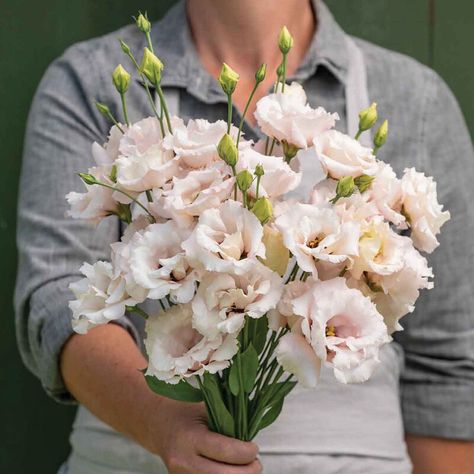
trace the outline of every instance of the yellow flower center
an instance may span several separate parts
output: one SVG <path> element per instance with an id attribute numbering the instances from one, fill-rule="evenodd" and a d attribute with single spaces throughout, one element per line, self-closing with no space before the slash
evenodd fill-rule
<path id="1" fill-rule="evenodd" d="M 336 333 L 335 326 L 327 326 L 326 329 L 326 336 L 328 337 L 332 336 L 336 336 Z"/>

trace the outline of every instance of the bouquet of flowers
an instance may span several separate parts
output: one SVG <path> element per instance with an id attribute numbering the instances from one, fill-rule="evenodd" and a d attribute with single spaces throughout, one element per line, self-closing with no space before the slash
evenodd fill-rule
<path id="1" fill-rule="evenodd" d="M 232 96 L 240 76 L 224 63 L 219 81 L 228 99 L 228 120 L 211 123 L 201 119 L 185 122 L 169 113 L 161 84 L 163 64 L 153 52 L 147 15 L 139 15 L 136 23 L 149 40 L 140 64 L 124 41 L 120 44 L 145 85 L 154 116 L 132 123 L 128 120 L 126 96 L 131 76 L 120 64 L 111 76 L 123 103 L 123 123 L 119 123 L 105 104 L 96 105 L 113 123 L 107 143 L 91 145 L 96 166 L 80 174 L 87 192 L 67 194 L 71 217 L 98 222 L 114 214 L 128 225 L 120 241 L 111 245 L 111 260 L 83 264 L 84 278 L 70 285 L 76 299 L 70 302 L 73 327 L 79 334 L 133 312 L 146 318 L 147 384 L 158 394 L 178 400 L 205 403 L 211 430 L 247 441 L 278 418 L 285 398 L 298 382 L 306 387 L 316 387 L 321 366 L 329 366 L 340 383 L 366 382 L 376 368 L 380 347 L 390 341 L 392 332 L 401 329 L 399 319 L 413 310 L 421 288 L 431 288 L 433 273 L 421 252 L 430 253 L 439 245 L 436 236 L 450 216 L 437 201 L 435 181 L 411 168 L 399 179 L 388 164 L 375 157 L 389 134 L 386 120 L 374 134 L 374 148 L 363 147 L 357 138 L 377 123 L 376 103 L 360 113 L 358 136 L 353 138 L 334 129 L 338 116 L 308 105 L 303 88 L 298 83 L 286 84 L 286 60 L 294 39 L 284 27 L 277 42 L 283 56 L 273 92 L 257 102 L 255 117 L 267 140 L 255 143 L 245 139 L 242 129 L 249 103 L 267 71 L 263 64 L 256 73 L 254 89 L 238 126 L 232 123 Z M 301 176 L 305 161 L 319 169 L 319 175 Z M 302 180 L 313 180 L 309 196 L 298 194 Z M 160 100 L 157 107 L 152 97 L 152 85 Z"/>

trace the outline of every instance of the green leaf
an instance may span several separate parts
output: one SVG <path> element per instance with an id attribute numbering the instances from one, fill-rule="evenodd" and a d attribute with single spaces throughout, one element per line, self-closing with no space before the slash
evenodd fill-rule
<path id="1" fill-rule="evenodd" d="M 253 320 L 251 318 L 253 333 L 251 330 L 252 337 L 251 341 L 258 355 L 261 353 L 265 345 L 267 339 L 268 331 L 268 320 L 266 316 Z"/>
<path id="2" fill-rule="evenodd" d="M 146 375 L 145 378 L 148 385 L 151 390 L 159 395 L 178 401 L 189 402 L 201 402 L 203 399 L 201 391 L 183 380 L 176 384 L 171 384 L 160 380 L 153 376 Z"/>
<path id="3" fill-rule="evenodd" d="M 260 421 L 258 427 L 257 432 L 267 427 L 273 423 L 277 418 L 280 414 L 282 410 L 284 402 L 284 398 L 282 397 L 267 410 L 265 414 Z"/>
<path id="4" fill-rule="evenodd" d="M 211 409 L 215 416 L 218 433 L 226 435 L 226 436 L 235 437 L 234 419 L 228 410 L 222 398 L 222 395 L 216 379 L 212 374 L 205 373 L 203 379 L 203 386 L 210 406 L 207 410 Z"/>
<path id="5" fill-rule="evenodd" d="M 229 377 L 228 380 L 229 388 L 231 392 L 234 396 L 238 396 L 240 392 L 239 372 L 240 368 L 240 353 L 237 353 L 233 360 L 229 373 Z"/>
<path id="6" fill-rule="evenodd" d="M 242 381 L 243 385 L 243 390 L 247 393 L 251 393 L 254 386 L 259 364 L 258 355 L 251 342 L 245 351 L 245 352 L 241 354 L 240 360 Z"/>

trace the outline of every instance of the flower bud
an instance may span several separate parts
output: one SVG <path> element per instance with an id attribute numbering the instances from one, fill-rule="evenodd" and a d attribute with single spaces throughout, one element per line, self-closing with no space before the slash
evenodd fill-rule
<path id="1" fill-rule="evenodd" d="M 121 47 L 122 50 L 126 55 L 131 56 L 131 50 L 129 46 L 121 39 L 119 40 Z"/>
<path id="2" fill-rule="evenodd" d="M 373 102 L 368 108 L 364 110 L 359 113 L 359 130 L 364 131 L 368 130 L 374 126 L 378 118 L 377 109 L 377 103 Z"/>
<path id="3" fill-rule="evenodd" d="M 219 143 L 217 149 L 219 157 L 226 163 L 233 168 L 236 165 L 238 157 L 238 150 L 233 140 L 229 134 L 224 134 Z"/>
<path id="4" fill-rule="evenodd" d="M 285 161 L 288 163 L 294 158 L 299 150 L 300 149 L 296 146 L 287 142 L 286 140 L 282 140 L 281 142 L 285 158 Z"/>
<path id="5" fill-rule="evenodd" d="M 267 66 L 265 63 L 263 63 L 256 72 L 255 77 L 257 83 L 261 83 L 265 78 L 266 74 Z"/>
<path id="6" fill-rule="evenodd" d="M 276 71 L 278 79 L 280 79 L 283 75 L 284 71 L 284 67 L 282 63 L 278 66 L 278 67 Z M 281 87 L 281 84 L 278 85 Z"/>
<path id="7" fill-rule="evenodd" d="M 264 175 L 264 169 L 262 165 L 263 164 L 258 164 L 255 168 L 255 169 L 254 173 L 256 177 L 260 177 Z"/>
<path id="8" fill-rule="evenodd" d="M 284 25 L 279 34 L 278 41 L 278 43 L 280 50 L 283 54 L 287 54 L 289 52 L 293 45 L 293 38 L 286 26 L 285 27 Z"/>
<path id="9" fill-rule="evenodd" d="M 377 149 L 384 145 L 387 139 L 388 135 L 388 120 L 385 120 L 379 128 L 376 133 L 374 137 L 374 144 Z"/>
<path id="10" fill-rule="evenodd" d="M 111 169 L 111 174 L 110 172 L 109 178 L 112 182 L 116 183 L 117 181 L 117 166 L 118 165 L 114 164 Z"/>
<path id="11" fill-rule="evenodd" d="M 140 67 L 140 72 L 144 74 L 151 83 L 155 85 L 159 84 L 161 80 L 161 77 L 164 66 L 160 59 L 145 46 L 143 58 Z"/>
<path id="12" fill-rule="evenodd" d="M 129 86 L 131 76 L 123 67 L 120 63 L 112 74 L 113 84 L 114 82 L 115 87 L 120 94 L 124 94 L 127 90 Z"/>
<path id="13" fill-rule="evenodd" d="M 252 207 L 252 211 L 254 214 L 260 221 L 264 225 L 269 221 L 273 215 L 273 210 L 271 202 L 266 197 L 262 197 L 257 199 Z"/>
<path id="14" fill-rule="evenodd" d="M 98 102 L 95 103 L 96 107 L 101 114 L 107 117 L 110 117 L 111 113 L 109 107 L 105 104 Z"/>
<path id="15" fill-rule="evenodd" d="M 147 14 L 143 15 L 144 14 L 140 13 L 136 19 L 136 25 L 140 31 L 141 31 L 146 34 L 151 32 L 151 24 L 147 17 Z"/>
<path id="16" fill-rule="evenodd" d="M 280 275 L 283 276 L 286 272 L 289 260 L 289 250 L 285 247 L 282 234 L 275 228 L 269 225 L 265 225 L 263 231 L 263 237 L 262 241 L 265 246 L 265 259 L 259 258 L 260 261 L 266 266 Z"/>
<path id="17" fill-rule="evenodd" d="M 88 185 L 92 185 L 97 184 L 97 180 L 92 174 L 86 173 L 78 173 L 78 174 L 84 183 Z"/>
<path id="18" fill-rule="evenodd" d="M 219 82 L 224 92 L 228 95 L 232 94 L 236 87 L 237 83 L 239 79 L 239 75 L 229 66 L 224 62 L 219 76 Z"/>
<path id="19" fill-rule="evenodd" d="M 243 170 L 237 174 L 236 179 L 237 184 L 239 188 L 242 192 L 246 192 L 250 187 L 251 186 L 253 181 L 253 177 L 251 173 L 247 170 Z"/>
<path id="20" fill-rule="evenodd" d="M 355 185 L 354 178 L 351 176 L 346 176 L 340 179 L 339 180 L 336 189 L 336 193 L 338 198 L 344 197 L 348 197 L 352 195 L 355 189 Z"/>
<path id="21" fill-rule="evenodd" d="M 355 186 L 358 188 L 360 193 L 362 193 L 366 191 L 371 185 L 375 177 L 373 176 L 365 175 L 365 174 L 355 178 L 354 181 Z"/>

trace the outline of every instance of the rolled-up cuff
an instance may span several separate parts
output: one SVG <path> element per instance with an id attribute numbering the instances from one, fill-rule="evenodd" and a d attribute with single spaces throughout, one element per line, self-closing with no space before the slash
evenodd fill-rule
<path id="1" fill-rule="evenodd" d="M 31 354 L 35 362 L 36 374 L 40 379 L 47 394 L 60 403 L 77 403 L 66 387 L 59 368 L 59 360 L 62 349 L 67 340 L 74 334 L 71 323 L 71 316 L 68 302 L 74 297 L 68 287 L 71 282 L 77 280 L 78 276 L 70 276 L 50 282 L 40 288 L 33 293 L 30 300 L 28 332 Z M 125 316 L 112 322 L 125 328 L 139 345 L 139 336 L 135 325 Z"/>
<path id="2" fill-rule="evenodd" d="M 454 384 L 424 383 L 403 383 L 401 389 L 403 414 L 406 432 L 410 434 L 461 440 L 474 440 L 474 383 L 467 382 Z"/>

